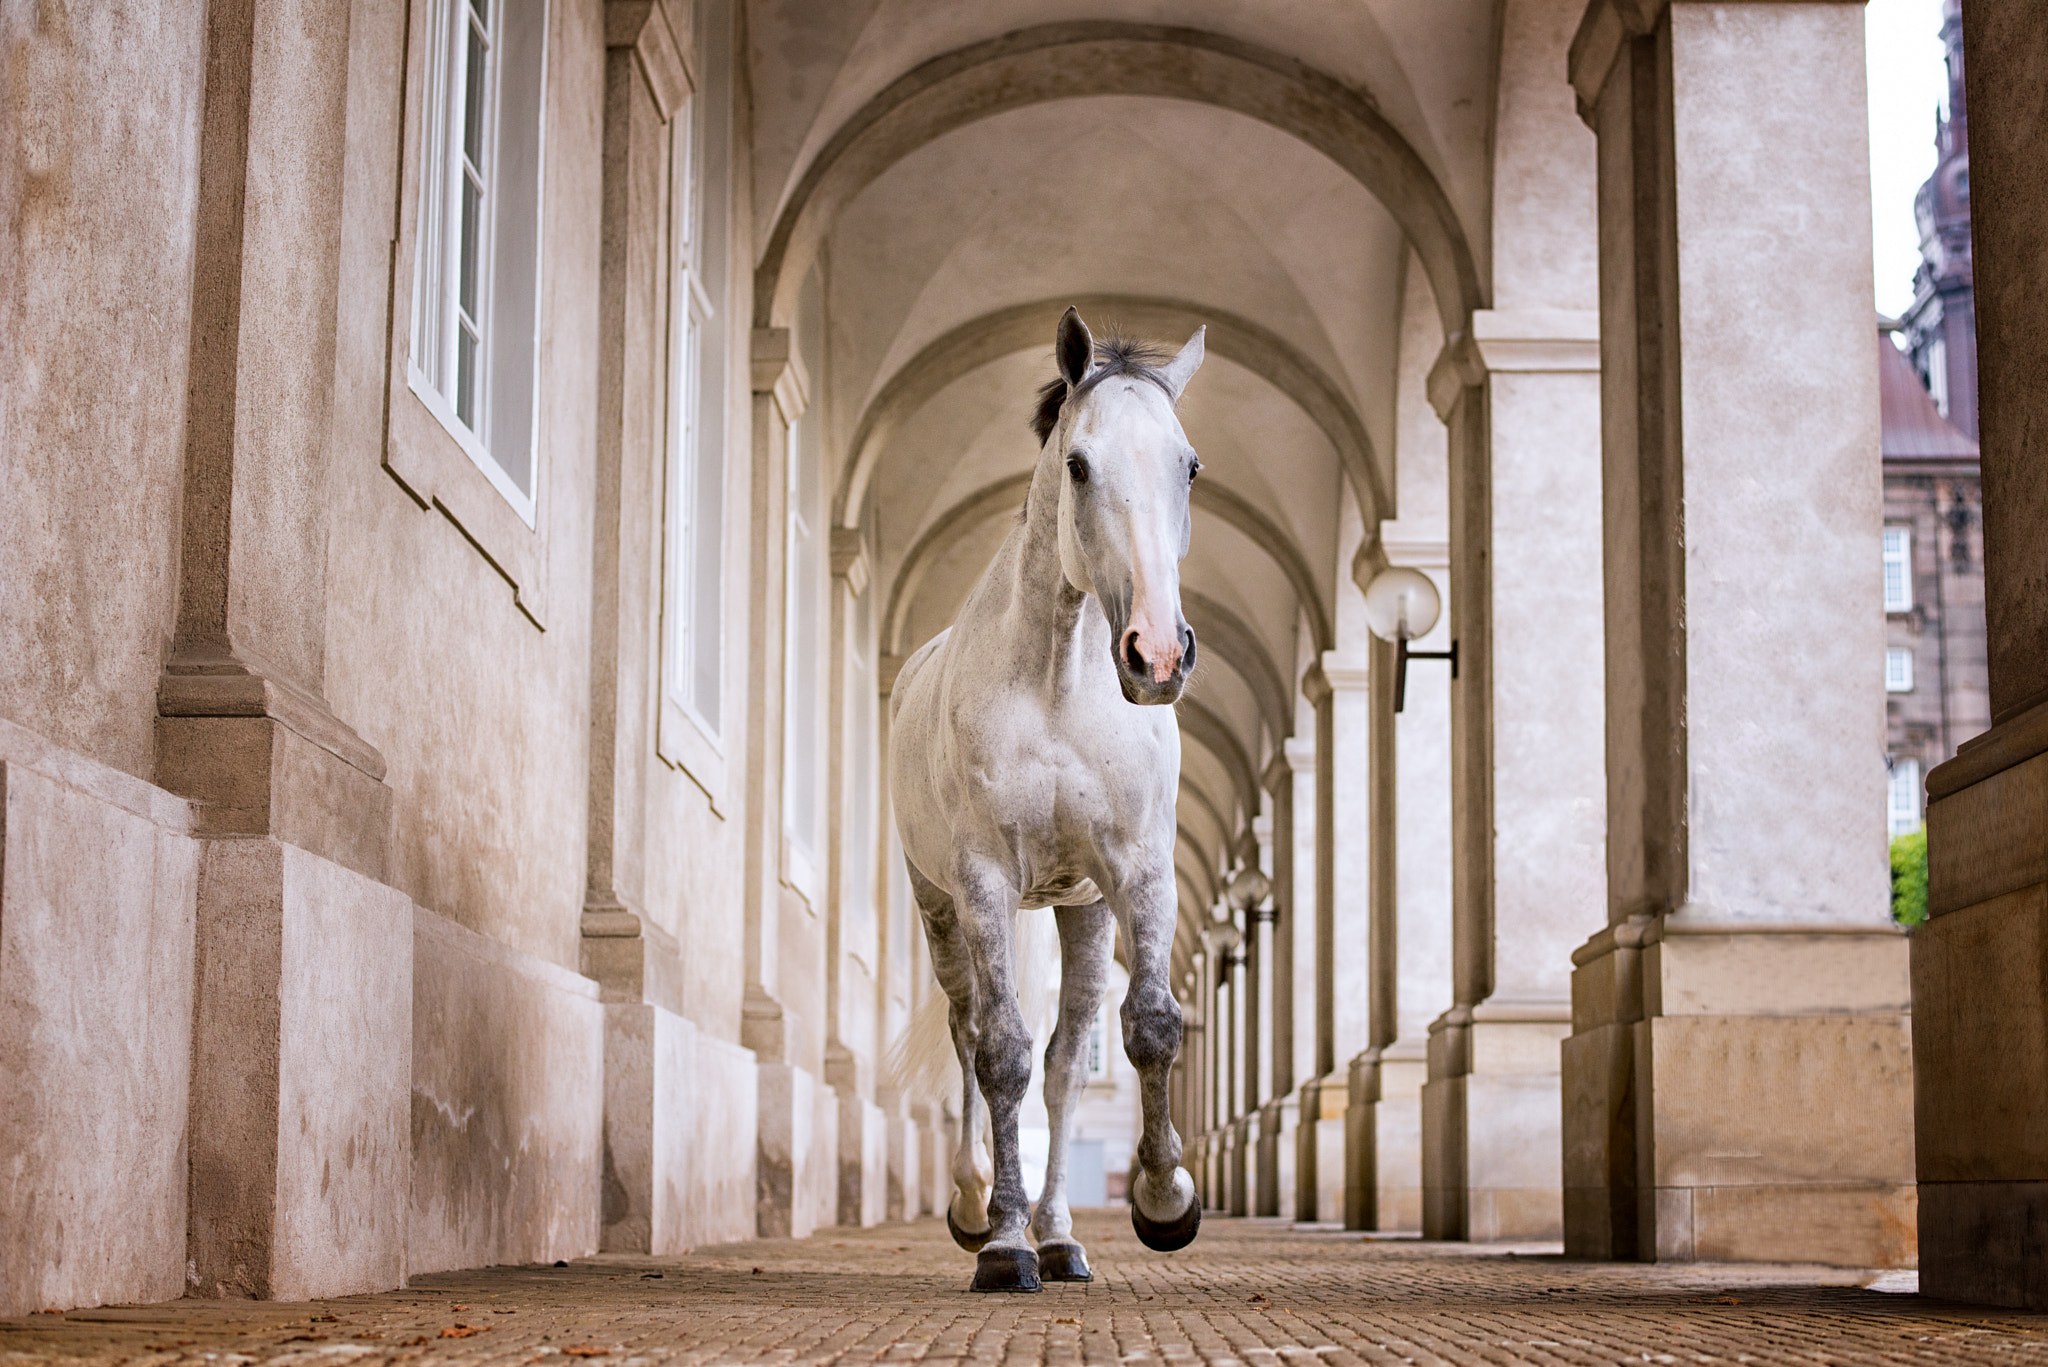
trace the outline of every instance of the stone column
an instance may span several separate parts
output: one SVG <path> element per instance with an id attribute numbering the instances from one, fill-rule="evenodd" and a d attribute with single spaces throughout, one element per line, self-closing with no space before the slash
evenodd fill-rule
<path id="1" fill-rule="evenodd" d="M 1272 884 L 1271 903 L 1273 918 L 1266 936 L 1271 952 L 1266 1088 L 1260 1099 L 1254 1214 L 1273 1218 L 1293 1209 L 1293 1119 L 1299 1109 L 1294 1094 L 1295 858 L 1294 771 L 1284 744 L 1268 763 L 1262 779 L 1270 803 L 1271 837 L 1268 874 Z"/>
<path id="2" fill-rule="evenodd" d="M 786 465 L 791 427 L 807 406 L 808 384 L 789 328 L 755 328 L 752 339 L 752 489 L 751 493 L 749 710 L 746 755 L 746 917 L 744 969 L 747 976 L 741 1042 L 755 1052 L 760 1066 L 757 1172 L 757 1225 L 762 1238 L 808 1235 L 813 1217 L 803 1192 L 817 1185 L 817 1174 L 809 1172 L 821 1082 L 793 1059 L 789 1004 L 783 998 L 780 956 L 782 905 L 782 803 L 787 490 Z"/>
<path id="3" fill-rule="evenodd" d="M 2048 947 L 2048 873 L 2040 854 L 2048 821 L 2048 597 L 2048 476 L 2037 441 L 2048 407 L 2038 376 L 2048 353 L 2039 322 L 2048 282 L 2048 226 L 2041 187 L 2048 182 L 2048 152 L 2038 136 L 2038 101 L 2048 61 L 2037 9 L 2008 0 L 1972 0 L 1963 10 L 1973 206 L 1986 580 L 1993 727 L 1928 776 L 1929 921 L 1911 937 L 1921 1286 L 1930 1296 L 2000 1305 L 2048 1309 L 2048 1147 L 2041 1121 L 2048 1113 Z"/>
<path id="4" fill-rule="evenodd" d="M 1454 691 L 1454 1006 L 1431 1026 L 1424 1103 L 1425 1230 L 1432 1238 L 1554 1238 L 1561 1232 L 1559 1043 L 1570 1027 L 1570 949 L 1597 925 L 1605 903 L 1600 568 L 1597 327 L 1593 316 L 1564 310 L 1478 311 L 1471 333 L 1448 343 L 1431 376 L 1431 396 L 1467 463 L 1454 504 L 1454 634 L 1460 653 Z M 1484 778 L 1466 767 L 1477 748 L 1491 754 Z"/>
<path id="5" fill-rule="evenodd" d="M 1380 1229 L 1379 1192 L 1382 1185 L 1375 1111 L 1381 1098 L 1381 1055 L 1397 1039 L 1398 970 L 1395 712 L 1394 681 L 1396 646 L 1376 638 L 1371 641 L 1366 711 L 1369 718 L 1368 752 L 1369 815 L 1368 978 L 1365 1048 L 1352 1056 L 1348 1065 L 1344 1218 L 1347 1230 Z"/>
<path id="6" fill-rule="evenodd" d="M 612 10 L 606 36 L 597 470 L 594 493 L 587 856 L 580 967 L 599 984 L 605 1019 L 605 1190 L 600 1249 L 619 1252 L 672 1253 L 698 1237 L 686 1222 L 683 1195 L 694 1186 L 684 1098 L 700 1101 L 692 1064 L 695 1026 L 682 1017 L 682 956 L 676 938 L 646 916 L 638 877 L 645 732 L 630 719 L 644 714 L 659 658 L 645 637 L 653 613 L 645 567 L 657 553 L 660 466 L 649 457 L 662 449 L 667 401 L 668 233 L 673 193 L 672 118 L 692 90 L 687 28 L 678 36 L 663 5 Z"/>
<path id="7" fill-rule="evenodd" d="M 876 744 L 879 731 L 865 732 L 854 724 L 853 709 L 874 706 L 874 697 L 856 655 L 874 649 L 874 641 L 857 639 L 858 602 L 870 588 L 870 556 L 864 533 L 858 528 L 833 527 L 829 549 L 832 580 L 830 726 L 827 835 L 829 858 L 825 947 L 826 1009 L 825 1077 L 838 1093 L 838 1224 L 869 1227 L 882 1221 L 886 1210 L 888 1119 L 876 1098 L 881 982 L 879 953 L 880 931 L 873 886 L 855 887 L 850 868 L 873 867 L 873 850 L 855 852 L 853 804 L 864 804 L 871 814 L 879 800 L 878 787 L 854 792 L 855 746 Z M 878 768 L 871 766 L 866 777 L 871 786 L 878 780 Z M 870 820 L 867 833 L 879 845 L 879 832 Z"/>
<path id="8" fill-rule="evenodd" d="M 1579 1257 L 1800 1260 L 1871 1266 L 1910 1262 L 1915 1248 L 1907 944 L 1887 918 L 1882 698 L 1877 378 L 1867 353 L 1872 310 L 1862 13 L 1855 5 L 1594 2 L 1571 45 L 1571 80 L 1598 143 L 1606 610 L 1609 924 L 1574 954 L 1572 1034 L 1566 1046 L 1566 1244 Z"/>
<path id="9" fill-rule="evenodd" d="M 390 801 L 381 755 L 332 713 L 326 701 L 327 468 L 336 362 L 351 29 L 346 7 L 236 1 L 210 6 L 199 169 L 178 611 L 158 690 L 156 784 L 194 801 L 193 832 L 207 839 L 199 859 L 189 1149 L 188 1287 L 193 1293 L 299 1299 L 389 1288 L 404 1276 L 409 1160 L 411 901 L 383 884 Z M 361 1022 L 383 1023 L 367 1042 Z"/>
<path id="10" fill-rule="evenodd" d="M 1296 1168 L 1297 1219 L 1337 1223 L 1345 1219 L 1346 1129 L 1349 1104 L 1349 1057 L 1364 1042 L 1368 1004 L 1370 799 L 1368 671 L 1361 660 L 1329 651 L 1303 678 L 1303 692 L 1316 710 L 1315 839 L 1316 932 L 1313 1073 L 1301 1086 Z"/>

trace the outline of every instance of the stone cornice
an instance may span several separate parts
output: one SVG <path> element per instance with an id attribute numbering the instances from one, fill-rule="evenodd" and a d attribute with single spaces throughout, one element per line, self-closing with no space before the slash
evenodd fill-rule
<path id="1" fill-rule="evenodd" d="M 808 401 L 808 382 L 800 359 L 796 353 L 791 329 L 779 328 L 754 328 L 751 345 L 751 387 L 755 394 L 772 396 L 781 412 L 785 423 L 794 423 L 806 409 Z"/>
<path id="2" fill-rule="evenodd" d="M 680 32 L 664 0 L 607 0 L 605 7 L 606 47 L 631 49 L 663 121 L 670 120 L 696 87 L 694 51 L 686 17 Z"/>

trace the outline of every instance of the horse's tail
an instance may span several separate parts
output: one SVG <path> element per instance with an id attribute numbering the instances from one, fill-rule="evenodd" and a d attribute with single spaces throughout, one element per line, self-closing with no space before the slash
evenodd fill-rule
<path id="1" fill-rule="evenodd" d="M 913 1013 L 907 1026 L 886 1051 L 883 1073 L 886 1084 L 910 1098 L 958 1098 L 962 1084 L 951 1029 L 949 1000 L 943 991 L 931 990 Z M 1057 1016 L 1060 952 L 1055 918 L 1050 911 L 1031 910 L 1014 913 L 1012 923 L 1013 962 L 1020 1009 L 1026 1026 L 1037 1043 L 1047 1040 Z"/>

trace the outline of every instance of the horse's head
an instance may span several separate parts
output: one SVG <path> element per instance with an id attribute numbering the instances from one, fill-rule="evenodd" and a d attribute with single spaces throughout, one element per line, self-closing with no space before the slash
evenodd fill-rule
<path id="1" fill-rule="evenodd" d="M 1200 464 L 1174 412 L 1180 394 L 1203 360 L 1205 330 L 1199 329 L 1172 360 L 1119 340 L 1097 347 L 1076 309 L 1068 309 L 1055 334 L 1060 379 L 1048 387 L 1043 400 L 1058 418 L 1044 432 L 1065 469 L 1057 523 L 1061 569 L 1073 587 L 1094 595 L 1111 627 L 1111 652 L 1125 698 L 1135 704 L 1172 704 L 1178 700 L 1196 660 L 1195 638 L 1181 612 L 1178 567 L 1190 547 L 1190 490 Z"/>

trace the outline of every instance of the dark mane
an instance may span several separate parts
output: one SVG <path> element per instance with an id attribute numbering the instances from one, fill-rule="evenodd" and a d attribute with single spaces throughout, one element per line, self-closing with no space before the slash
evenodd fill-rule
<path id="1" fill-rule="evenodd" d="M 1118 375 L 1126 375 L 1149 380 L 1167 388 L 1162 367 L 1172 359 L 1167 353 L 1147 343 L 1112 333 L 1095 343 L 1095 368 L 1090 371 L 1080 388 L 1091 388 L 1102 380 Z M 1043 447 L 1057 423 L 1070 391 L 1065 378 L 1057 376 L 1040 389 L 1030 426 Z"/>

